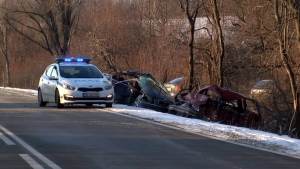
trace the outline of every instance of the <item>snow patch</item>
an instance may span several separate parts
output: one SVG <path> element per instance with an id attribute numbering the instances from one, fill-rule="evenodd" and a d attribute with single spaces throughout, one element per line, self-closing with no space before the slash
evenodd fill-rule
<path id="1" fill-rule="evenodd" d="M 38 94 L 37 90 L 29 89 L 12 88 L 8 87 L 0 87 L 0 89 L 11 92 L 24 94 L 37 96 Z"/>
<path id="2" fill-rule="evenodd" d="M 200 133 L 226 140 L 234 141 L 240 143 L 256 147 L 268 149 L 288 154 L 294 156 L 300 157 L 300 140 L 291 138 L 285 135 L 281 136 L 275 134 L 262 131 L 254 130 L 247 128 L 225 125 L 213 122 L 207 122 L 202 120 L 189 118 L 158 112 L 151 110 L 123 105 L 113 105 L 111 111 L 115 112 L 134 116 L 151 120 L 153 121 L 178 127 L 190 132 Z"/>

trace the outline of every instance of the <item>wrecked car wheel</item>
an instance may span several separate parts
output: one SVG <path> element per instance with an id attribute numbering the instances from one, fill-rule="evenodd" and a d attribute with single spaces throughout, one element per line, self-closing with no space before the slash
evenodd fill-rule
<path id="1" fill-rule="evenodd" d="M 176 111 L 172 110 L 168 110 L 168 113 L 171 114 L 176 115 L 177 114 Z"/>
<path id="2" fill-rule="evenodd" d="M 168 110 L 169 115 L 170 114 L 173 114 L 174 111 L 172 110 Z"/>
<path id="3" fill-rule="evenodd" d="M 139 95 L 135 100 L 133 104 L 134 107 L 139 107 L 139 102 L 142 98 L 142 95 Z"/>

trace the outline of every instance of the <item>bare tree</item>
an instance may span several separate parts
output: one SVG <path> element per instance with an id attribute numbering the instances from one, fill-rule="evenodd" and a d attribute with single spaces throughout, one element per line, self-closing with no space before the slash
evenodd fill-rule
<path id="1" fill-rule="evenodd" d="M 31 41 L 50 53 L 52 55 L 63 56 L 69 53 L 70 42 L 72 30 L 76 25 L 79 17 L 82 1 L 80 0 L 57 0 L 53 1 L 41 0 L 32 0 L 20 1 L 16 0 L 10 4 L 13 4 L 4 10 L 8 11 L 8 16 L 5 18 L 9 25 L 16 31 Z"/>
<path id="2" fill-rule="evenodd" d="M 297 78 L 290 65 L 288 62 L 288 58 L 286 55 L 286 48 L 285 43 L 284 43 L 287 38 L 286 39 L 286 34 L 287 28 L 285 28 L 282 32 L 282 39 L 279 40 L 281 48 L 282 58 L 283 63 L 290 80 L 290 83 L 293 96 L 294 114 L 292 119 L 290 131 L 292 128 L 296 134 L 297 137 L 300 137 L 300 97 L 299 88 L 300 86 L 296 84 L 296 78 Z M 300 54 L 300 2 L 297 0 L 289 0 L 291 1 L 285 3 L 285 5 L 290 4 L 290 5 L 293 10 L 294 15 L 295 17 L 293 20 L 295 24 L 296 36 L 296 42 L 298 45 L 298 57 Z M 275 0 L 276 19 L 277 19 L 278 24 L 282 24 L 282 21 L 278 13 L 278 0 Z"/>
<path id="3" fill-rule="evenodd" d="M 10 72 L 8 56 L 8 47 L 7 34 L 8 26 L 5 20 L 3 18 L 8 14 L 4 11 L 2 11 L 1 23 L 0 24 L 1 33 L 3 37 L 2 45 L 0 46 L 2 54 L 4 58 L 6 66 L 6 76 L 7 86 L 9 87 L 11 86 L 10 81 Z M 7 4 L 5 3 L 1 4 L 3 5 Z"/>
<path id="4" fill-rule="evenodd" d="M 221 20 L 219 12 L 218 5 L 216 0 L 212 0 L 212 7 L 214 22 L 216 29 L 216 39 L 217 43 L 216 54 L 217 55 L 216 57 L 218 61 L 218 66 L 217 64 L 218 70 L 218 82 L 217 82 L 219 86 L 223 86 L 224 73 L 222 69 L 225 52 L 223 51 L 225 50 L 224 45 L 223 32 L 221 26 Z M 223 20 L 225 20 L 224 17 Z"/>
<path id="5" fill-rule="evenodd" d="M 195 32 L 195 25 L 199 10 L 200 10 L 200 0 L 193 1 L 187 0 L 178 0 L 180 8 L 185 14 L 189 22 L 190 27 L 189 36 L 188 47 L 189 45 L 189 90 L 191 90 L 193 86 L 194 80 L 194 50 Z"/>
<path id="6" fill-rule="evenodd" d="M 2 34 L 3 38 L 3 45 L 0 47 L 1 49 L 2 54 L 4 57 L 5 62 L 6 66 L 6 73 L 7 87 L 10 87 L 10 75 L 9 62 L 8 58 L 7 45 L 8 47 L 7 38 L 7 26 L 6 24 L 2 24 L 1 27 Z"/>
<path id="7" fill-rule="evenodd" d="M 291 0 L 292 1 L 286 0 L 274 0 L 274 12 L 277 25 L 276 34 L 277 32 L 277 38 L 279 46 L 279 50 L 282 62 L 285 70 L 288 77 L 292 96 L 293 100 L 293 108 L 294 112 L 291 121 L 289 131 L 290 135 L 294 135 L 298 138 L 300 135 L 300 121 L 299 88 L 299 81 L 297 75 L 298 67 L 296 63 L 295 65 L 295 61 L 299 57 L 300 51 L 300 39 L 299 41 L 300 33 L 300 19 L 299 15 L 300 9 L 299 2 Z M 290 41 L 291 41 L 293 34 L 294 29 L 296 33 L 296 42 L 298 45 L 298 52 L 293 51 L 293 47 Z"/>

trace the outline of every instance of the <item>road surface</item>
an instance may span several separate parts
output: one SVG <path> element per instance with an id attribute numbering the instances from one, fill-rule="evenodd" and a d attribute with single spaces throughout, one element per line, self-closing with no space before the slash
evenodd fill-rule
<path id="1" fill-rule="evenodd" d="M 170 169 L 188 169 L 192 168 L 215 169 L 293 169 L 300 169 L 300 160 L 293 158 L 259 150 L 228 143 L 162 126 L 156 124 L 118 115 L 110 112 L 109 108 L 77 106 L 67 106 L 62 109 L 57 109 L 53 103 L 44 107 L 38 107 L 36 97 L 23 95 L 7 92 L 0 90 L 0 169 L 55 168 L 72 169 Z"/>

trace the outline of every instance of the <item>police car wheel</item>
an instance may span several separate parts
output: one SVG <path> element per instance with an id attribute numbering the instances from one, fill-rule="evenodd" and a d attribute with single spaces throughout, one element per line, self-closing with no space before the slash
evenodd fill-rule
<path id="1" fill-rule="evenodd" d="M 43 101 L 43 99 L 41 89 L 39 89 L 38 92 L 38 102 L 39 106 L 43 107 L 46 106 L 47 103 Z"/>
<path id="2" fill-rule="evenodd" d="M 60 97 L 58 89 L 56 89 L 55 96 L 55 101 L 57 105 L 57 108 L 63 108 L 64 106 L 64 105 L 60 103 Z"/>
<path id="3" fill-rule="evenodd" d="M 107 107 L 111 108 L 112 107 L 112 103 L 106 103 L 106 107 Z"/>

